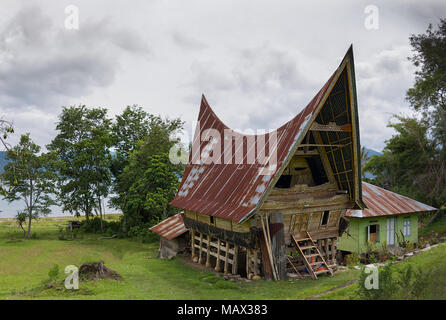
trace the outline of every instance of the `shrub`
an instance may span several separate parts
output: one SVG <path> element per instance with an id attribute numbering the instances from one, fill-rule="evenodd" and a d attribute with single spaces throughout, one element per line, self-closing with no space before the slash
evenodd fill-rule
<path id="1" fill-rule="evenodd" d="M 149 228 L 152 225 L 148 223 L 137 226 L 134 226 L 130 228 L 127 234 L 128 237 L 134 238 L 140 242 L 144 243 L 148 243 L 155 242 L 159 240 L 159 236 L 157 234 L 150 231 Z"/>
<path id="2" fill-rule="evenodd" d="M 54 282 L 56 281 L 58 277 L 60 272 L 59 270 L 59 266 L 58 264 L 54 264 L 52 268 L 49 270 L 48 274 L 50 282 Z"/>
<path id="3" fill-rule="evenodd" d="M 359 282 L 358 287 L 355 293 L 357 297 L 361 299 L 368 300 L 383 300 L 391 299 L 395 294 L 398 290 L 398 284 L 397 280 L 393 278 L 391 268 L 392 264 L 389 264 L 384 267 L 378 269 L 378 289 L 370 289 L 366 288 L 366 280 L 369 274 L 365 273 L 365 268 L 363 268 L 361 274 Z"/>
<path id="4" fill-rule="evenodd" d="M 360 264 L 360 255 L 357 253 L 354 253 L 347 255 L 345 259 L 346 263 L 346 264 L 348 267 L 352 267 Z"/>
<path id="5" fill-rule="evenodd" d="M 102 233 L 101 225 L 101 221 L 100 217 L 93 217 L 87 222 L 88 221 L 83 221 L 80 228 L 80 231 L 87 233 Z M 108 234 L 113 235 L 111 234 L 116 234 L 121 232 L 121 225 L 122 225 L 121 221 L 110 221 L 102 220 L 102 222 L 103 230 Z"/>

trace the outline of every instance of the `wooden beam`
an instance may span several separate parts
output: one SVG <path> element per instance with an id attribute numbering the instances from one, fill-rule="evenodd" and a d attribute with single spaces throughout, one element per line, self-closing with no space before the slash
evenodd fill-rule
<path id="1" fill-rule="evenodd" d="M 234 248 L 233 260 L 232 269 L 232 274 L 237 274 L 238 270 L 238 254 L 239 246 L 236 244 Z"/>
<path id="2" fill-rule="evenodd" d="M 207 248 L 206 263 L 206 267 L 210 267 L 210 254 L 211 240 L 211 236 L 209 235 L 207 235 Z"/>
<path id="3" fill-rule="evenodd" d="M 313 150 L 307 150 L 307 152 L 306 152 L 303 150 L 297 150 L 294 155 L 297 156 L 309 156 L 318 155 L 321 153 L 317 152 L 319 151 L 315 149 Z"/>
<path id="4" fill-rule="evenodd" d="M 349 145 L 350 144 L 301 144 L 297 147 L 299 148 L 304 147 L 337 147 L 342 148 Z"/>
<path id="5" fill-rule="evenodd" d="M 216 263 L 215 270 L 216 272 L 220 272 L 221 271 L 220 260 L 220 249 L 221 243 L 220 239 L 217 239 L 218 242 L 217 251 Z"/>
<path id="6" fill-rule="evenodd" d="M 351 124 L 347 124 L 340 126 L 336 125 L 336 123 L 334 122 L 330 122 L 326 125 L 320 124 L 314 121 L 310 128 L 310 130 L 315 131 L 325 131 L 344 132 L 350 132 L 352 131 L 352 127 Z"/>
<path id="7" fill-rule="evenodd" d="M 246 276 L 249 280 L 250 268 L 250 249 L 247 248 L 246 251 Z"/>
<path id="8" fill-rule="evenodd" d="M 191 256 L 193 260 L 195 257 L 195 248 L 194 244 L 195 240 L 195 233 L 194 229 L 191 229 Z"/>
<path id="9" fill-rule="evenodd" d="M 199 242 L 200 240 L 199 249 L 199 256 L 198 263 L 201 264 L 203 263 L 202 258 L 202 251 L 203 237 L 203 233 L 200 232 L 200 238 Z"/>
<path id="10" fill-rule="evenodd" d="M 226 244 L 225 247 L 226 251 L 225 249 L 225 254 L 224 269 L 224 273 L 227 274 L 228 272 L 228 263 L 229 255 L 228 257 L 229 253 L 229 244 L 230 246 L 229 242 L 226 241 L 225 244 Z"/>
<path id="11" fill-rule="evenodd" d="M 325 253 L 325 257 L 326 261 L 329 261 L 329 244 L 328 239 L 324 239 L 325 251 L 324 249 Z"/>
<path id="12" fill-rule="evenodd" d="M 336 264 L 336 238 L 332 238 L 331 244 L 332 258 L 332 264 Z"/>

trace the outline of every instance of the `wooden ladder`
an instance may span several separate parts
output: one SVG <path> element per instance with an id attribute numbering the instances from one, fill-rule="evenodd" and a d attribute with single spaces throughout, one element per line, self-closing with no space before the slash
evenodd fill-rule
<path id="1" fill-rule="evenodd" d="M 295 234 L 291 234 L 291 237 L 299 253 L 302 257 L 308 271 L 313 279 L 317 279 L 317 275 L 324 273 L 329 273 L 333 276 L 333 272 L 329 265 L 326 262 L 324 258 L 315 244 L 309 233 L 305 230 L 305 236 L 297 237 Z M 320 266 L 322 265 L 325 269 L 319 271 L 312 269 L 316 266 Z M 310 261 L 314 258 L 314 262 Z"/>

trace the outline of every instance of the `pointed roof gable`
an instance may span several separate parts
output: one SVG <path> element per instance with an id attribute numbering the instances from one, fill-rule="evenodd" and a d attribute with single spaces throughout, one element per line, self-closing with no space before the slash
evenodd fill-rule
<path id="1" fill-rule="evenodd" d="M 347 191 L 357 208 L 362 208 L 359 161 L 359 134 L 352 46 L 350 47 L 341 64 L 306 107 L 292 119 L 276 130 L 262 135 L 246 135 L 232 131 L 218 118 L 209 105 L 204 96 L 202 98 L 196 131 L 194 135 L 194 147 L 192 151 L 176 196 L 171 202 L 172 206 L 238 222 L 244 221 L 259 208 L 289 162 L 313 123 L 328 124 L 330 120 L 328 116 L 321 118 L 324 112 L 333 115 L 334 120 L 338 125 L 351 124 L 352 131 L 345 137 L 330 138 L 329 133 L 321 135 L 326 145 L 339 145 L 325 148 L 332 155 L 330 160 L 340 188 Z M 268 165 L 268 172 L 264 172 L 264 167 L 255 160 L 254 164 L 249 158 L 250 151 L 270 151 L 269 145 L 274 139 L 274 133 L 277 139 L 276 150 L 277 162 Z M 333 96 L 334 106 L 329 110 L 327 105 L 332 99 L 327 99 L 334 89 L 336 94 L 344 100 L 338 102 Z M 243 139 L 243 145 L 237 149 L 237 144 L 231 143 L 238 139 Z M 351 141 L 344 147 L 339 146 L 341 139 Z M 229 131 L 233 137 L 225 137 L 225 131 Z M 344 166 L 337 169 L 337 164 L 343 161 Z M 208 164 L 209 157 L 213 158 L 213 162 Z M 259 142 L 265 141 L 264 148 Z M 338 95 L 341 90 L 344 94 Z"/>

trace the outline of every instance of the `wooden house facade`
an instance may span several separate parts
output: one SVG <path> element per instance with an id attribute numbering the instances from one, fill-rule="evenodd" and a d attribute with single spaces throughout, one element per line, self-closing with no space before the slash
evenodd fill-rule
<path id="1" fill-rule="evenodd" d="M 349 221 L 349 225 L 345 233 L 339 238 L 338 245 L 338 249 L 345 252 L 365 253 L 370 245 L 374 249 L 397 247 L 404 242 L 408 242 L 413 244 L 418 242 L 418 215 L 424 213 L 437 211 L 438 209 L 419 202 L 415 200 L 387 190 L 371 184 L 363 182 L 363 199 L 368 208 L 361 210 L 347 210 L 346 217 Z"/>
<path id="2" fill-rule="evenodd" d="M 192 259 L 217 271 L 250 277 L 257 276 L 276 279 L 284 279 L 291 274 L 306 275 L 316 278 L 321 274 L 331 274 L 336 267 L 337 240 L 349 222 L 343 218 L 347 209 L 363 209 L 359 159 L 360 143 L 353 52 L 351 47 L 339 66 L 309 104 L 292 119 L 276 130 L 262 135 L 245 135 L 231 130 L 219 119 L 203 96 L 193 143 L 192 151 L 176 196 L 170 204 L 185 211 L 182 216 L 185 227 L 190 231 L 190 247 Z M 256 157 L 253 162 L 251 150 L 255 150 Z"/>

